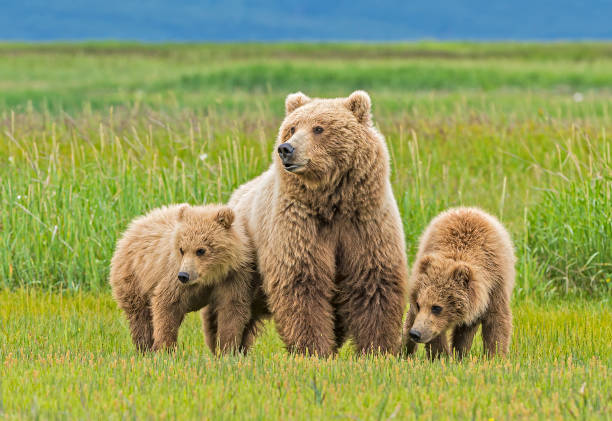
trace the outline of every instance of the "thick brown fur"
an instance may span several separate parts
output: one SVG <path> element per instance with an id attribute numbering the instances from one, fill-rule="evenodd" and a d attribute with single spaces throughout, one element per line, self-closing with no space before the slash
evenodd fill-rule
<path id="1" fill-rule="evenodd" d="M 254 270 L 255 258 L 250 240 L 242 228 L 234 223 L 234 213 L 230 207 L 217 205 L 192 206 L 181 204 L 157 209 L 133 221 L 119 241 L 111 263 L 110 282 L 115 300 L 125 312 L 129 322 L 133 341 L 137 348 L 143 351 L 174 347 L 177 341 L 178 331 L 186 313 L 198 310 L 205 306 L 214 309 L 215 329 L 207 332 L 207 342 L 214 352 L 218 350 L 225 352 L 244 350 L 250 345 L 243 340 L 251 323 L 254 291 L 257 287 L 257 275 Z M 179 272 L 189 274 L 189 280 L 183 284 L 178 278 Z"/>
<path id="2" fill-rule="evenodd" d="M 407 353 L 413 353 L 417 345 L 410 337 L 410 333 L 421 336 L 417 342 L 427 343 L 427 351 L 431 358 L 451 351 L 447 342 L 446 332 L 451 332 L 452 352 L 460 359 L 471 349 L 473 337 L 481 324 L 485 353 L 491 357 L 497 353 L 507 355 L 512 329 L 512 317 L 510 301 L 515 279 L 515 258 L 513 246 L 509 234 L 497 219 L 481 210 L 474 208 L 457 208 L 446 211 L 434 218 L 421 237 L 418 253 L 413 267 L 409 285 L 410 308 L 403 330 L 403 342 Z"/>
<path id="3" fill-rule="evenodd" d="M 372 125 L 370 114 L 370 99 L 366 92 L 356 91 L 348 98 L 326 99 L 312 99 L 301 93 L 289 95 L 286 101 L 286 116 L 280 128 L 271 166 L 265 173 L 242 186 L 233 194 L 230 204 L 243 219 L 257 251 L 258 264 L 269 306 L 279 333 L 289 351 L 327 356 L 336 352 L 348 337 L 352 337 L 359 352 L 398 352 L 407 276 L 403 228 L 389 180 L 389 158 L 384 138 Z M 290 170 L 284 167 L 276 148 L 285 142 L 293 146 L 296 168 Z"/>

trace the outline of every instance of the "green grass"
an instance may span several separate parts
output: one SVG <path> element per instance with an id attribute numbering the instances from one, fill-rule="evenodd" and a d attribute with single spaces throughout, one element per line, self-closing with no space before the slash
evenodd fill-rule
<path id="1" fill-rule="evenodd" d="M 155 413 L 165 418 L 333 418 L 378 419 L 444 418 L 505 419 L 611 418 L 610 376 L 612 327 L 611 168 L 612 44 L 330 44 L 154 45 L 104 44 L 0 45 L 0 363 L 0 418 L 148 418 Z M 355 356 L 349 345 L 333 361 L 288 356 L 270 323 L 250 356 L 213 358 L 205 348 L 197 316 L 190 314 L 182 331 L 178 353 L 142 356 L 133 352 L 124 318 L 111 300 L 107 283 L 109 261 L 117 238 L 132 218 L 167 202 L 225 202 L 235 188 L 269 166 L 286 94 L 300 90 L 314 96 L 348 95 L 353 89 L 369 89 L 376 124 L 386 136 L 391 156 L 391 180 L 403 219 L 409 260 L 415 255 L 418 236 L 434 214 L 452 205 L 477 205 L 499 216 L 513 234 L 519 259 L 514 301 L 516 330 L 509 360 L 483 361 L 479 339 L 469 360 L 428 362 L 422 352 L 414 359 Z"/>
<path id="2" fill-rule="evenodd" d="M 181 329 L 178 351 L 174 354 L 140 355 L 133 350 L 125 320 L 108 294 L 59 294 L 28 290 L 0 293 L 0 415 L 9 418 L 147 419 L 152 417 L 192 419 L 390 419 L 447 419 L 557 419 L 562 418 L 609 419 L 612 408 L 609 373 L 612 362 L 612 314 L 608 302 L 586 301 L 541 303 L 528 300 L 515 304 L 515 332 L 508 360 L 488 361 L 482 358 L 481 340 L 477 337 L 470 357 L 460 363 L 448 360 L 429 362 L 422 351 L 410 360 L 390 357 L 356 357 L 349 345 L 345 346 L 338 357 L 328 360 L 287 355 L 270 324 L 247 357 L 213 357 L 206 348 L 197 315 L 191 314 Z"/>

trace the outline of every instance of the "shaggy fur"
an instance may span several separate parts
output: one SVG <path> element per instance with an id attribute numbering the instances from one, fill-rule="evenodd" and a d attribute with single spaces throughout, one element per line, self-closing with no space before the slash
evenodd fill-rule
<path id="1" fill-rule="evenodd" d="M 258 264 L 269 306 L 281 337 L 290 351 L 328 356 L 335 353 L 349 335 L 360 352 L 396 352 L 399 348 L 407 271 L 402 223 L 389 181 L 389 158 L 384 138 L 372 125 L 370 115 L 370 99 L 366 92 L 356 91 L 349 98 L 327 99 L 312 99 L 300 93 L 289 95 L 286 100 L 286 116 L 280 128 L 276 145 L 289 144 L 294 150 L 292 159 L 284 165 L 276 149 L 272 166 L 263 174 L 239 188 L 229 202 L 239 215 L 244 215 L 246 226 L 257 250 Z"/>
<path id="2" fill-rule="evenodd" d="M 133 341 L 139 350 L 144 351 L 172 347 L 176 344 L 179 327 L 186 313 L 198 310 L 205 306 L 210 307 L 215 329 L 207 331 L 207 341 L 212 350 L 230 351 L 243 350 L 250 344 L 245 341 L 251 324 L 253 300 L 257 286 L 252 247 L 244 230 L 233 225 L 234 213 L 229 207 L 214 205 L 192 207 L 185 204 L 159 208 L 133 221 L 118 243 L 111 264 L 110 282 L 115 300 L 125 312 L 129 322 Z M 184 283 L 178 280 L 178 273 L 189 274 L 189 280 Z"/>
<path id="3" fill-rule="evenodd" d="M 411 354 L 417 345 L 413 340 L 419 335 L 418 342 L 427 343 L 428 353 L 432 358 L 440 354 L 450 352 L 446 336 L 447 331 L 452 332 L 452 352 L 460 358 L 470 350 L 476 330 L 481 324 L 485 352 L 491 356 L 497 353 L 507 355 L 512 328 L 512 317 L 510 302 L 515 276 L 515 259 L 513 247 L 509 234 L 497 219 L 481 210 L 473 208 L 456 208 L 442 213 L 433 220 L 423 234 L 416 260 L 413 267 L 409 288 L 410 309 L 404 327 L 403 335 L 406 351 Z"/>

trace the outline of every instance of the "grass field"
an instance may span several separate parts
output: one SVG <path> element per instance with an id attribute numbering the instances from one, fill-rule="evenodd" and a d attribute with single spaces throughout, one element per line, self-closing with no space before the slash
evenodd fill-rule
<path id="1" fill-rule="evenodd" d="M 444 360 L 430 363 L 421 352 L 416 358 L 405 360 L 388 357 L 355 357 L 346 345 L 336 359 L 324 360 L 287 355 L 270 325 L 247 357 L 214 358 L 205 346 L 198 316 L 191 313 L 182 329 L 179 348 L 175 355 L 139 356 L 131 346 L 126 325 L 109 296 L 87 293 L 56 294 L 31 290 L 0 293 L 3 304 L 0 310 L 2 357 L 0 368 L 1 414 L 11 417 L 98 419 L 105 418 L 148 419 L 158 414 L 166 418 L 199 419 L 257 418 L 262 419 L 414 419 L 423 417 L 427 419 L 507 419 L 610 418 L 610 381 L 612 318 L 608 303 L 583 301 L 542 303 L 527 299 L 515 304 L 516 328 L 509 360 L 483 361 L 481 342 L 476 339 L 472 357 L 460 363 Z"/>
<path id="2" fill-rule="evenodd" d="M 454 44 L 422 43 L 389 45 L 160 45 L 116 44 L 0 45 L 0 406 L 0 415 L 9 418 L 149 418 L 153 413 L 168 418 L 344 418 L 363 419 L 450 418 L 499 419 L 612 418 L 612 382 L 607 378 L 612 356 L 612 149 L 612 44 Z M 516 330 L 509 360 L 482 361 L 479 341 L 467 362 L 427 361 L 422 353 L 413 359 L 355 356 L 349 345 L 332 361 L 288 356 L 270 324 L 251 355 L 216 359 L 205 349 L 196 314 L 190 316 L 182 330 L 177 354 L 141 356 L 133 352 L 122 315 L 111 300 L 107 283 L 108 265 L 116 239 L 131 218 L 163 203 L 188 201 L 193 203 L 226 201 L 235 187 L 262 172 L 269 164 L 286 94 L 300 90 L 312 96 L 345 96 L 355 89 L 367 89 L 372 97 L 375 122 L 386 137 L 391 153 L 392 182 L 404 223 L 409 260 L 414 256 L 418 235 L 434 214 L 452 205 L 478 205 L 500 217 L 513 234 L 519 259 L 514 304 Z"/>

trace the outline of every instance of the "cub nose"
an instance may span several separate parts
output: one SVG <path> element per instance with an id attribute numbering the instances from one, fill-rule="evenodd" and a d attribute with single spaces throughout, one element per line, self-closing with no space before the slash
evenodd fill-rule
<path id="1" fill-rule="evenodd" d="M 278 148 L 278 152 L 281 159 L 284 162 L 292 158 L 295 150 L 293 146 L 288 143 L 282 143 Z"/>
<path id="2" fill-rule="evenodd" d="M 189 274 L 186 272 L 179 272 L 178 274 L 178 278 L 180 282 L 185 283 L 189 281 Z"/>
<path id="3" fill-rule="evenodd" d="M 419 330 L 412 329 L 409 331 L 409 335 L 412 340 L 416 342 L 419 342 L 421 338 L 421 332 L 417 331 Z"/>

